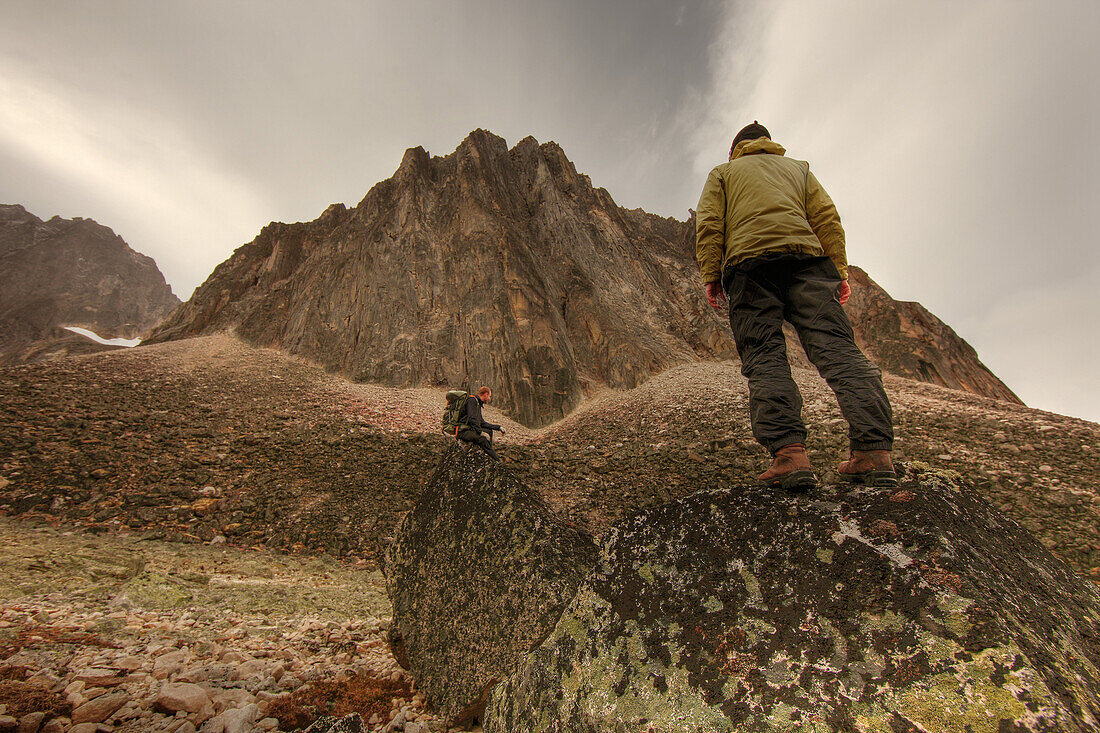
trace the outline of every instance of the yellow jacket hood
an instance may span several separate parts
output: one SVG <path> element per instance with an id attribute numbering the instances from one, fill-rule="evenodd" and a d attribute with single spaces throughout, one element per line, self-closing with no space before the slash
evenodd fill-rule
<path id="1" fill-rule="evenodd" d="M 761 152 L 783 156 L 786 151 L 784 147 L 768 138 L 767 137 L 741 141 L 734 149 L 731 160 L 739 158 L 743 156 Z"/>

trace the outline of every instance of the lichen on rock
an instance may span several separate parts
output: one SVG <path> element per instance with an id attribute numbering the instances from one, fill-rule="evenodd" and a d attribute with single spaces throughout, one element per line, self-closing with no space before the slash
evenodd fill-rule
<path id="1" fill-rule="evenodd" d="M 419 502 L 405 517 L 386 556 L 387 587 L 394 609 L 395 649 L 438 714 L 453 720 L 469 720 L 480 716 L 490 685 L 515 671 L 526 652 L 543 641 L 595 561 L 595 544 L 587 535 L 557 518 L 538 495 L 518 482 L 504 465 L 490 460 L 480 449 L 459 443 L 448 449 Z"/>
<path id="2" fill-rule="evenodd" d="M 950 477 L 924 472 L 895 489 L 824 490 L 816 497 L 796 497 L 754 485 L 706 491 L 629 516 L 604 535 L 599 562 L 547 640 L 527 657 L 524 667 L 494 690 L 486 715 L 485 731 L 883 731 L 1095 731 L 1100 717 L 1100 594 L 1018 526 Z"/>

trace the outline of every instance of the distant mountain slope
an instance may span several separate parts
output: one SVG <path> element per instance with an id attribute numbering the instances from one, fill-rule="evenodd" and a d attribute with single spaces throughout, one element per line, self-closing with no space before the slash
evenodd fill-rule
<path id="1" fill-rule="evenodd" d="M 116 337 L 133 338 L 144 334 L 180 304 L 152 259 L 133 250 L 113 231 L 89 219 L 64 219 L 56 217 L 44 222 L 18 205 L 0 205 L 0 363 L 31 361 L 60 353 L 81 353 L 107 348 L 62 329 L 63 325 L 87 328 L 106 338 Z"/>
<path id="2" fill-rule="evenodd" d="M 279 347 L 314 360 L 353 379 L 393 385 L 493 386 L 498 403 L 524 425 L 544 425 L 569 413 L 593 387 L 631 388 L 675 364 L 736 356 L 727 323 L 701 299 L 692 224 L 623 208 L 576 170 L 558 145 L 525 138 L 509 151 L 503 139 L 477 129 L 450 155 L 432 158 L 421 148 L 409 149 L 394 177 L 376 185 L 353 210 L 336 203 L 311 223 L 267 225 L 254 241 L 238 249 L 149 339 L 163 341 L 230 330 L 253 344 Z M 955 371 L 972 375 L 984 370 L 971 350 L 955 349 L 934 363 L 940 382 L 1011 400 L 1011 392 L 991 374 L 988 381 L 954 378 Z M 921 369 L 881 348 L 887 370 L 920 379 Z M 864 340 L 876 341 L 875 328 L 863 327 Z M 925 334 L 904 332 L 901 337 L 923 339 Z"/>

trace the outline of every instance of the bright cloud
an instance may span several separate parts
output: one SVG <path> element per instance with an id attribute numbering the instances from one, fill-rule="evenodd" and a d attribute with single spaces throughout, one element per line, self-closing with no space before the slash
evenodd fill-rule
<path id="1" fill-rule="evenodd" d="M 150 109 L 114 100 L 92 99 L 82 92 L 33 75 L 0 56 L 0 148 L 83 189 L 108 197 L 130 214 L 104 223 L 129 234 L 128 241 L 151 242 L 146 253 L 154 257 L 169 279 L 184 284 L 187 292 L 177 293 L 186 298 L 235 245 L 252 238 L 260 226 L 272 217 L 260 191 L 246 179 L 209 158 L 172 121 Z"/>

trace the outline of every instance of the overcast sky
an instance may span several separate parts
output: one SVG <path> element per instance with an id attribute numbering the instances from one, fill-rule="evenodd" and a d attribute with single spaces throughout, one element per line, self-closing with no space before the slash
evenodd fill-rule
<path id="1" fill-rule="evenodd" d="M 0 203 L 20 203 L 42 218 L 84 216 L 111 227 L 134 248 L 155 258 L 178 296 L 186 299 L 216 265 L 270 221 L 314 220 L 331 202 L 357 203 L 373 184 L 392 175 L 407 147 L 422 145 L 435 155 L 448 154 L 475 127 L 490 129 L 513 144 L 527 135 L 560 143 L 576 166 L 623 205 L 683 219 L 695 204 L 708 169 L 724 160 L 735 130 L 758 118 L 793 157 L 806 159 L 836 201 L 847 230 L 849 257 L 898 299 L 918 300 L 967 338 L 987 365 L 1031 406 L 1100 421 L 1100 394 L 1094 379 L 1100 359 L 1100 267 L 1093 213 L 1100 200 L 1099 2 L 781 0 L 746 2 L 640 0 L 325 2 L 198 2 L 5 0 L 0 35 Z"/>

